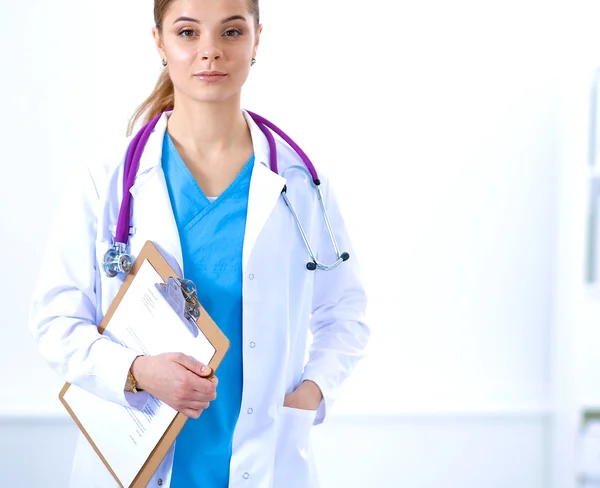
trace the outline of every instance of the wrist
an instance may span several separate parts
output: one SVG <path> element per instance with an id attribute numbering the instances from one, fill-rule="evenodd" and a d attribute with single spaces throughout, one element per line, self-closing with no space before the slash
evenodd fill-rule
<path id="1" fill-rule="evenodd" d="M 307 391 L 310 396 L 314 400 L 317 405 L 320 404 L 323 399 L 323 395 L 321 390 L 319 386 L 315 382 L 311 380 L 304 380 L 300 386 Z"/>
<path id="2" fill-rule="evenodd" d="M 138 391 L 142 391 L 146 389 L 145 384 L 144 378 L 144 374 L 146 363 L 148 356 L 139 356 L 134 359 L 129 371 L 135 381 L 136 387 Z"/>

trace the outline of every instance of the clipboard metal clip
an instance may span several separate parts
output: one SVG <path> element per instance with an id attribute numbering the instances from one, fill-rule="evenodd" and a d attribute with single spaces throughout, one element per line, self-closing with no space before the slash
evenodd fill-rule
<path id="1" fill-rule="evenodd" d="M 181 317 L 195 325 L 200 316 L 200 305 L 198 299 L 196 286 L 191 280 L 174 277 L 169 277 L 166 283 L 158 283 L 157 287 L 163 296 L 177 313 Z"/>
<path id="2" fill-rule="evenodd" d="M 179 285 L 181 293 L 185 300 L 185 314 L 187 318 L 196 322 L 200 316 L 200 306 L 197 295 L 197 290 L 195 284 L 191 280 L 176 278 L 169 278 L 168 281 L 175 280 Z"/>

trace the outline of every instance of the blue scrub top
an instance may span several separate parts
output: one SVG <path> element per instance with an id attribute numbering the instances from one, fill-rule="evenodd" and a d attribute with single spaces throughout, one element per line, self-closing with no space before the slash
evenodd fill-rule
<path id="1" fill-rule="evenodd" d="M 162 165 L 182 247 L 185 278 L 190 279 L 196 283 L 199 301 L 230 341 L 231 345 L 217 373 L 219 384 L 217 388 L 217 399 L 196 419 L 189 419 L 177 439 L 171 484 L 172 488 L 224 488 L 228 487 L 233 433 L 240 412 L 242 388 L 242 251 L 246 220 L 250 181 L 254 160 L 253 155 L 230 186 L 213 203 L 206 197 L 178 153 L 169 134 L 165 133 L 162 156 Z"/>

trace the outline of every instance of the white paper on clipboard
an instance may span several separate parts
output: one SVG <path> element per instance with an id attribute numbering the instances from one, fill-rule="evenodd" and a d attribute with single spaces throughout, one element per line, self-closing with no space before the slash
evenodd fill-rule
<path id="1" fill-rule="evenodd" d="M 83 427 L 114 472 L 120 483 L 126 487 L 130 485 L 177 414 L 175 410 L 149 394 L 145 409 L 140 411 L 104 400 L 72 384 L 65 394 L 65 399 Z M 155 285 L 164 281 L 148 261 L 144 261 L 134 278 L 126 294 L 113 315 L 104 332 L 110 339 L 144 355 L 155 355 L 167 352 L 181 352 L 205 364 L 209 364 L 215 353 L 215 348 L 201 331 L 194 338 L 187 325 L 167 301 Z"/>

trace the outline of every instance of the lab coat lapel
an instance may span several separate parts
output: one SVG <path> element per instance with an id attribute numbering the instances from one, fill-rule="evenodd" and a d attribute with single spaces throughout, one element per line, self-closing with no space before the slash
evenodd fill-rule
<path id="1" fill-rule="evenodd" d="M 286 182 L 284 178 L 274 173 L 260 161 L 255 161 L 250 184 L 246 225 L 243 248 L 243 257 L 242 266 L 245 273 L 248 261 L 257 239 L 274 207 L 280 197 L 281 192 Z"/>
<path id="2" fill-rule="evenodd" d="M 167 122 L 167 117 L 164 113 L 149 138 L 142 154 L 136 178 L 130 191 L 133 197 L 132 209 L 137 229 L 144 238 L 152 241 L 179 276 L 183 276 L 183 260 L 180 239 L 162 167 L 162 149 Z M 145 243 L 139 242 L 140 246 Z"/>
<path id="3" fill-rule="evenodd" d="M 133 210 L 137 215 L 137 228 L 144 240 L 151 240 L 157 247 L 165 259 L 179 276 L 184 276 L 182 249 L 180 239 L 169 196 L 163 171 L 159 168 L 145 179 L 145 183 L 132 189 L 133 201 Z"/>
<path id="4" fill-rule="evenodd" d="M 267 139 L 260 129 L 248 113 L 244 111 L 244 115 L 250 130 L 252 139 L 255 159 L 250 185 L 247 216 L 244 240 L 242 266 L 245 273 L 248 261 L 257 239 L 275 206 L 286 183 L 286 179 L 271 171 L 269 167 L 269 148 Z"/>
<path id="5" fill-rule="evenodd" d="M 167 117 L 165 113 L 155 127 L 143 152 L 134 185 L 131 190 L 133 198 L 133 211 L 136 216 L 137 227 L 141 229 L 145 226 L 152 229 L 150 238 L 155 242 L 167 260 L 171 256 L 178 262 L 169 264 L 183 273 L 183 262 L 181 245 L 161 164 L 163 139 L 167 124 Z M 248 201 L 248 207 L 243 249 L 243 270 L 245 271 L 250 255 L 259 236 L 278 200 L 286 182 L 285 178 L 271 171 L 268 166 L 269 156 L 269 147 L 265 136 L 248 114 L 244 112 L 252 136 L 255 160 L 251 178 Z"/>

